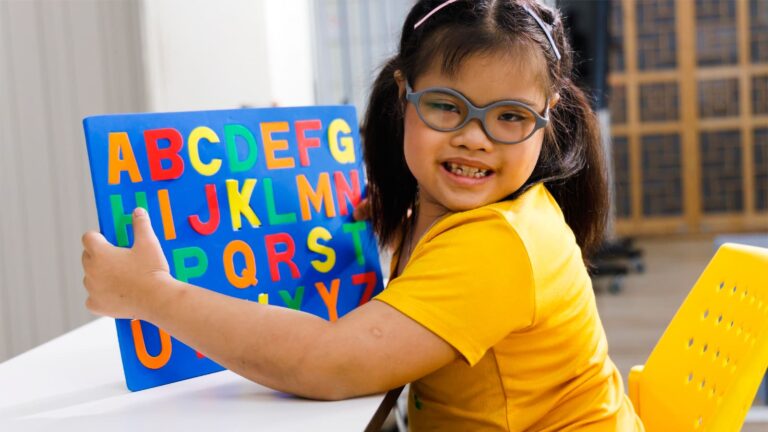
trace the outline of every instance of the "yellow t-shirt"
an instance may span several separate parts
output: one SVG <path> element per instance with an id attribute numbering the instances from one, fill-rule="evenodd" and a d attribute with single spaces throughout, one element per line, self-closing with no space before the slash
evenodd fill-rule
<path id="1" fill-rule="evenodd" d="M 415 246 L 410 259 L 402 271 L 376 299 L 392 306 L 430 330 L 453 346 L 464 357 L 411 384 L 409 399 L 409 420 L 412 430 L 461 431 L 503 430 L 512 431 L 642 431 L 643 427 L 624 392 L 621 377 L 608 355 L 606 337 L 597 312 L 593 290 L 574 236 L 554 199 L 542 184 L 534 186 L 518 198 L 447 216 L 435 224 Z"/>

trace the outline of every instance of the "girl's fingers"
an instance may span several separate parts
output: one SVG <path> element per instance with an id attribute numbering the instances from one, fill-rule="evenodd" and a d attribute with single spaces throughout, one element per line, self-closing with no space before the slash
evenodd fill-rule
<path id="1" fill-rule="evenodd" d="M 103 235 L 95 231 L 87 231 L 82 237 L 81 241 L 83 246 L 86 251 L 91 251 L 106 244 L 110 244 L 106 240 Z"/>
<path id="2" fill-rule="evenodd" d="M 160 248 L 158 240 L 153 230 L 149 216 L 145 209 L 137 207 L 132 214 L 135 239 L 134 242 L 134 247 L 138 247 L 142 248 L 145 247 Z"/>
<path id="3" fill-rule="evenodd" d="M 358 221 L 370 219 L 371 207 L 369 200 L 367 198 L 363 198 L 354 209 L 353 214 L 354 219 Z"/>

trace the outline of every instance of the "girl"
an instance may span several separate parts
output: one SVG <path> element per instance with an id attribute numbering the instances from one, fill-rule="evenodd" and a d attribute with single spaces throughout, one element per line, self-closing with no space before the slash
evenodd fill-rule
<path id="1" fill-rule="evenodd" d="M 112 247 L 96 232 L 85 233 L 83 258 L 89 309 L 99 314 L 150 321 L 234 372 L 272 388 L 312 398 L 337 399 L 385 391 L 410 382 L 409 415 L 412 430 L 599 431 L 634 431 L 643 429 L 624 393 L 620 376 L 610 358 L 583 257 L 598 243 L 606 213 L 606 188 L 595 120 L 582 93 L 571 83 L 571 55 L 558 13 L 530 0 L 421 0 L 413 7 L 404 24 L 399 53 L 388 62 L 376 80 L 365 119 L 364 138 L 372 222 L 382 244 L 394 246 L 393 277 L 382 294 L 334 323 L 298 311 L 237 300 L 172 279 L 145 211 L 134 211 L 135 244 L 131 250 Z"/>

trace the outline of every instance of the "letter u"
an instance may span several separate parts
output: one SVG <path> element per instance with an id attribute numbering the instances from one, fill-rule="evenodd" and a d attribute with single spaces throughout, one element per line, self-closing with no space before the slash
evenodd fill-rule
<path id="1" fill-rule="evenodd" d="M 155 356 L 150 355 L 147 350 L 144 340 L 143 333 L 140 320 L 131 320 L 131 327 L 136 354 L 140 362 L 146 367 L 150 369 L 159 369 L 166 365 L 171 356 L 172 350 L 172 343 L 170 335 L 161 329 L 158 328 L 161 344 L 161 350 L 159 354 Z"/>

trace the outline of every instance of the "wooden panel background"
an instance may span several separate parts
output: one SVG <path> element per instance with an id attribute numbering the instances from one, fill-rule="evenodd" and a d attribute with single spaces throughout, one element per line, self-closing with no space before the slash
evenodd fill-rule
<path id="1" fill-rule="evenodd" d="M 92 114 L 144 110 L 146 101 L 142 61 L 139 0 L 0 0 L 0 222 L 0 362 L 92 319 L 85 309 L 80 262 L 80 236 L 84 230 L 98 228 L 81 124 L 82 117 Z"/>
<path id="2" fill-rule="evenodd" d="M 768 212 L 762 202 L 768 174 L 763 158 L 768 120 L 764 107 L 768 107 L 768 82 L 768 2 L 761 0 L 612 0 L 610 73 L 609 78 L 613 141 L 620 151 L 614 153 L 614 166 L 630 170 L 617 178 L 617 233 L 623 235 L 662 234 L 768 230 Z M 681 182 L 678 206 L 660 205 L 657 201 L 670 199 L 676 192 L 676 182 Z M 666 148 L 663 143 L 673 143 L 667 151 L 657 151 Z M 659 187 L 666 179 L 668 187 Z"/>

